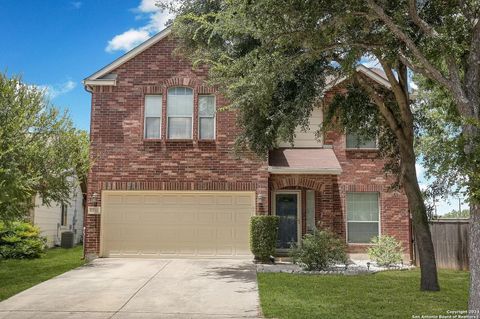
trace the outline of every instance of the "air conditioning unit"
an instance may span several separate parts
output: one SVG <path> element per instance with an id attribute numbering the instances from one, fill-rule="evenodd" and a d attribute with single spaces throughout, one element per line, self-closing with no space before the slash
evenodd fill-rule
<path id="1" fill-rule="evenodd" d="M 74 233 L 71 231 L 66 231 L 61 233 L 61 247 L 64 248 L 73 248 L 74 244 Z"/>

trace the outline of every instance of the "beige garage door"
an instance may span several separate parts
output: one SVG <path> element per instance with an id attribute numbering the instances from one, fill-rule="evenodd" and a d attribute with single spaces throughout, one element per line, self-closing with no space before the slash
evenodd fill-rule
<path id="1" fill-rule="evenodd" d="M 249 243 L 249 221 L 255 210 L 254 192 L 211 192 L 129 191 L 104 191 L 102 197 L 101 255 L 105 257 L 179 257 L 183 256 L 208 257 L 231 257 L 250 256 Z"/>

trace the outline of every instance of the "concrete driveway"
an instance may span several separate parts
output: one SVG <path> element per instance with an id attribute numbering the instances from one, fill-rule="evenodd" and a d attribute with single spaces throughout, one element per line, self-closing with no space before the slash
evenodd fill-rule
<path id="1" fill-rule="evenodd" d="M 11 318 L 43 318 L 47 319 L 66 318 L 96 318 L 136 318 L 140 319 L 153 318 L 258 318 L 260 310 L 255 268 L 251 261 L 217 259 L 213 260 L 179 259 L 164 260 L 140 259 L 113 259 L 98 259 L 87 265 L 68 272 L 24 291 L 0 303 L 0 319 Z"/>

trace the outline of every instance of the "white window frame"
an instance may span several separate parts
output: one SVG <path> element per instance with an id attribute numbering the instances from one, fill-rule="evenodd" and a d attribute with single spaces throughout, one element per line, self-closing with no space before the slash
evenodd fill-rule
<path id="1" fill-rule="evenodd" d="M 202 95 L 198 95 L 198 139 L 201 140 L 209 141 L 212 140 L 216 140 L 216 112 L 217 114 L 216 109 L 217 106 L 216 101 L 216 95 L 210 94 L 200 94 Z M 202 139 L 200 133 L 201 135 L 201 131 L 200 120 L 202 118 L 212 118 L 203 116 L 200 115 L 200 97 L 204 96 L 213 96 L 214 100 L 214 104 L 213 123 L 214 121 L 213 128 L 213 138 L 211 139 Z"/>
<path id="2" fill-rule="evenodd" d="M 373 244 L 369 242 L 367 243 L 353 243 L 349 242 L 348 233 L 348 222 L 349 224 L 348 215 L 348 194 L 358 194 L 375 193 L 377 194 L 378 202 L 378 221 L 374 221 L 377 222 L 378 224 L 378 237 L 381 237 L 381 221 L 382 217 L 381 204 L 381 193 L 379 192 L 346 192 L 345 195 L 345 230 L 346 228 L 345 237 L 347 245 L 360 245 L 364 246 L 367 245 L 371 245 Z M 360 223 L 363 222 L 368 223 L 372 223 L 373 221 L 352 221 Z"/>
<path id="3" fill-rule="evenodd" d="M 149 140 L 157 140 L 162 138 L 162 122 L 163 116 L 162 118 L 163 112 L 163 96 L 160 94 L 150 94 L 144 96 L 144 129 L 143 138 Z M 159 97 L 161 101 L 160 110 L 160 120 L 159 137 L 153 137 L 155 138 L 147 137 L 147 118 L 154 118 L 152 117 L 147 117 L 147 111 L 146 113 L 147 103 L 147 97 L 148 97 L 151 96 Z"/>
<path id="4" fill-rule="evenodd" d="M 378 135 L 375 139 L 375 141 L 376 147 L 372 148 L 368 147 L 349 147 L 347 143 L 347 135 L 349 134 L 346 130 L 345 132 L 345 149 L 348 150 L 377 150 L 379 149 L 378 144 L 379 142 Z"/>
<path id="5" fill-rule="evenodd" d="M 193 140 L 194 117 L 195 103 L 195 93 L 193 89 L 189 87 L 183 86 L 175 86 L 167 88 L 167 92 L 166 115 L 166 135 L 168 140 Z M 192 92 L 192 116 L 188 117 L 189 116 L 169 116 L 168 113 L 169 94 L 168 93 L 169 90 L 175 88 L 186 88 L 191 90 Z M 171 138 L 169 132 L 169 122 L 170 118 L 191 118 L 190 138 Z"/>

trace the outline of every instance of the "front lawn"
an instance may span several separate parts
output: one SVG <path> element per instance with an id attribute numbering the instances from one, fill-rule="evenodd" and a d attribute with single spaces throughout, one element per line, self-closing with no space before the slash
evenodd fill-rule
<path id="1" fill-rule="evenodd" d="M 20 292 L 39 283 L 82 265 L 85 263 L 82 259 L 82 247 L 78 246 L 72 249 L 53 248 L 48 250 L 42 258 L 29 260 L 0 260 L 0 301 Z"/>
<path id="2" fill-rule="evenodd" d="M 324 319 L 333 318 L 410 318 L 414 315 L 448 315 L 447 310 L 467 310 L 469 272 L 451 271 L 440 271 L 439 275 L 441 288 L 441 292 L 419 292 L 419 269 L 410 271 L 390 271 L 373 274 L 352 276 L 332 275 L 323 276 L 286 274 L 282 273 L 259 273 L 258 277 L 261 303 L 263 314 L 267 317 L 283 319 L 292 318 L 320 318 Z"/>

